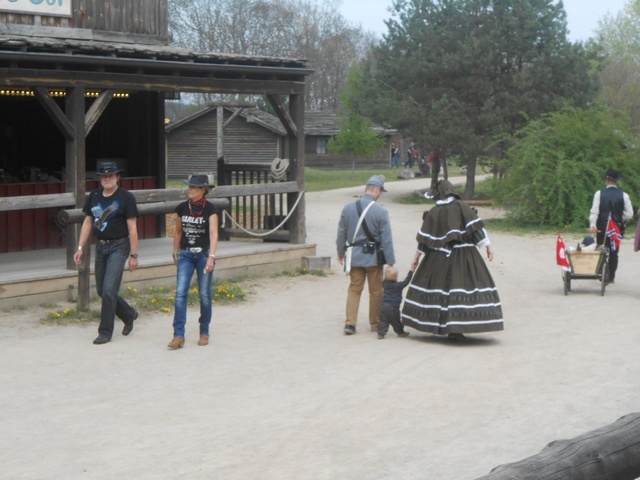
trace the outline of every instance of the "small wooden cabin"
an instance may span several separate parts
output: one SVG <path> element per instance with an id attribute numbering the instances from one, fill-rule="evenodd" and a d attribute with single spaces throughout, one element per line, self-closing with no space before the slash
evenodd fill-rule
<path id="1" fill-rule="evenodd" d="M 327 150 L 327 144 L 330 138 L 338 134 L 340 130 L 339 117 L 335 111 L 305 111 L 305 165 L 312 168 L 327 169 L 351 169 L 354 159 L 356 168 L 387 168 L 390 164 L 390 146 L 394 141 L 397 145 L 400 140 L 397 130 L 389 129 L 378 126 L 373 127 L 374 131 L 385 138 L 385 145 L 376 154 L 369 158 L 356 158 L 352 155 L 334 153 Z"/>
<path id="2" fill-rule="evenodd" d="M 230 164 L 262 164 L 271 163 L 276 158 L 286 158 L 288 154 L 285 129 L 278 118 L 260 109 L 222 106 L 211 106 L 200 110 L 166 127 L 168 178 L 184 178 L 188 173 L 196 171 L 217 173 L 216 159 L 224 153 L 225 161 Z M 305 166 L 324 169 L 352 169 L 353 155 L 337 154 L 328 151 L 327 143 L 331 137 L 337 135 L 340 129 L 337 113 L 329 111 L 305 111 Z M 385 138 L 385 145 L 372 158 L 356 158 L 356 167 L 361 168 L 385 168 L 389 166 L 391 142 L 401 143 L 396 130 L 374 127 L 375 131 Z M 222 134 L 218 130 L 218 111 L 219 107 L 225 113 L 222 117 L 224 126 Z M 222 150 L 218 144 L 218 138 L 222 138 Z"/>

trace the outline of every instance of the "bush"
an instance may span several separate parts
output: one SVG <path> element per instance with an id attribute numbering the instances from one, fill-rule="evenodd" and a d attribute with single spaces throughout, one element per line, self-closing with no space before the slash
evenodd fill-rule
<path id="1" fill-rule="evenodd" d="M 518 223 L 533 225 L 546 225 L 560 228 L 588 226 L 589 213 L 595 191 L 604 187 L 604 176 L 607 169 L 614 168 L 621 172 L 622 178 L 619 184 L 630 196 L 633 205 L 638 204 L 633 200 L 640 187 L 640 172 L 636 149 L 628 120 L 620 114 L 602 107 L 584 109 L 566 108 L 531 122 L 515 136 L 514 146 L 509 150 L 507 158 L 508 171 L 505 180 L 496 183 L 494 193 L 496 201 L 507 210 L 511 219 Z"/>

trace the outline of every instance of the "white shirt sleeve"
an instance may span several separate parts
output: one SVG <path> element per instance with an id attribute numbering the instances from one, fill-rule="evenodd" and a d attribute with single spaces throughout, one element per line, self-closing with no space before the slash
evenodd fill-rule
<path id="1" fill-rule="evenodd" d="M 595 227 L 599 213 L 600 205 L 600 190 L 595 192 L 589 218 L 590 223 L 590 227 Z"/>
<path id="2" fill-rule="evenodd" d="M 626 222 L 633 217 L 633 209 L 630 200 L 629 196 L 627 193 L 623 193 L 624 203 L 624 210 L 622 216 L 622 222 Z"/>

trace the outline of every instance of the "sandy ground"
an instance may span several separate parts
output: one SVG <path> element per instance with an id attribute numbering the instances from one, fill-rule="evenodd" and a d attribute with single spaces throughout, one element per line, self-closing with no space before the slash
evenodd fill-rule
<path id="1" fill-rule="evenodd" d="M 640 255 L 634 254 L 630 238 L 623 243 L 618 278 L 602 298 L 597 280 L 574 280 L 571 294 L 565 297 L 555 257 L 555 236 L 517 237 L 490 233 L 496 256 L 490 267 L 504 304 L 505 332 L 473 336 L 461 344 L 413 331 L 405 340 L 390 334 L 382 342 L 367 328 L 366 307 L 361 309 L 358 334 L 349 338 L 342 333 L 348 278 L 341 274 L 335 258 L 334 238 L 341 206 L 363 190 L 359 188 L 307 194 L 308 241 L 317 243 L 318 255 L 332 256 L 332 273 L 325 277 L 308 276 L 253 279 L 246 283 L 250 301 L 238 306 L 215 306 L 211 346 L 197 347 L 197 311 L 190 310 L 185 349 L 168 352 L 172 318 L 169 314 L 141 315 L 131 336 L 115 335 L 110 345 L 93 346 L 97 325 L 52 327 L 39 325 L 40 310 L 2 312 L 0 323 L 0 478 L 5 479 L 342 479 L 473 479 L 489 473 L 493 467 L 532 456 L 553 440 L 577 436 L 638 410 L 640 330 L 637 325 L 640 294 L 634 281 L 640 268 Z M 423 207 L 393 203 L 393 197 L 424 186 L 422 180 L 389 183 L 381 201 L 390 213 L 401 275 L 409 268 Z M 489 209 L 480 209 L 481 217 L 496 214 Z M 568 235 L 567 244 L 579 241 Z"/>

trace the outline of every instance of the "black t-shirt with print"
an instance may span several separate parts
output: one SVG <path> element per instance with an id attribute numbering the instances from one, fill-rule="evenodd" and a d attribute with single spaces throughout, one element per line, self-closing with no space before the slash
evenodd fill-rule
<path id="1" fill-rule="evenodd" d="M 112 240 L 127 237 L 129 233 L 126 219 L 138 217 L 138 212 L 135 197 L 127 190 L 119 187 L 111 196 L 105 197 L 101 188 L 90 193 L 82 211 L 88 216 L 92 216 L 94 220 L 94 232 L 97 238 L 103 240 Z"/>
<path id="2" fill-rule="evenodd" d="M 209 223 L 210 216 L 218 213 L 216 207 L 211 203 L 206 201 L 202 216 L 192 216 L 189 206 L 189 200 L 180 204 L 176 208 L 176 213 L 181 221 L 182 229 L 182 234 L 180 242 L 180 248 L 183 249 L 196 247 L 200 247 L 206 250 L 210 248 Z"/>

